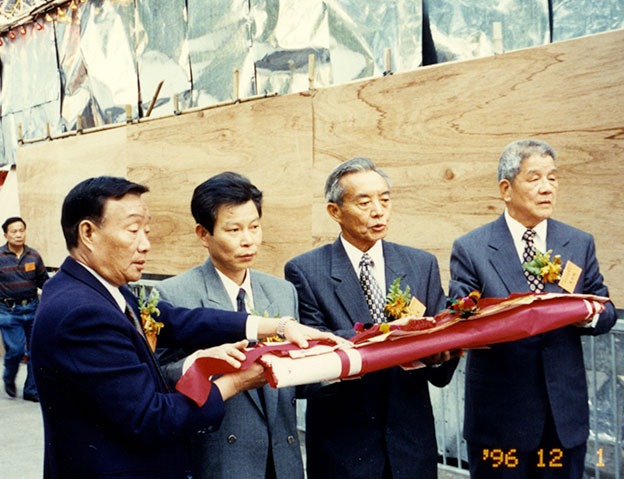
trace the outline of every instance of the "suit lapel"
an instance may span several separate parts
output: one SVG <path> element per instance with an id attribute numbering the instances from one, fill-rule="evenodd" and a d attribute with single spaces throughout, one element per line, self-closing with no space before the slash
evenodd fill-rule
<path id="1" fill-rule="evenodd" d="M 422 298 L 418 297 L 418 293 L 425 290 L 420 283 L 423 279 L 421 275 L 411 275 L 410 282 L 407 280 L 408 272 L 402 257 L 395 249 L 392 243 L 383 241 L 383 251 L 385 267 L 385 272 L 386 290 L 383 295 L 386 295 L 391 285 L 397 278 L 401 278 L 400 286 L 403 291 L 409 285 L 411 294 L 424 304 L 426 304 L 426 298 Z"/>
<path id="2" fill-rule="evenodd" d="M 203 307 L 220 309 L 233 312 L 234 308 L 221 279 L 218 274 L 215 267 L 209 257 L 202 266 L 202 275 L 204 279 L 204 286 L 205 290 L 202 296 L 201 303 Z M 263 415 L 261 403 L 258 394 L 256 390 L 248 390 L 243 393 L 249 397 Z M 254 301 L 256 301 L 255 295 L 256 291 L 254 289 Z"/>
<path id="3" fill-rule="evenodd" d="M 507 294 L 514 292 L 528 292 L 529 288 L 524 271 L 518 257 L 511 234 L 508 228 L 503 214 L 493 224 L 491 234 L 488 243 L 490 253 L 489 260 L 500 279 L 507 289 Z M 487 283 L 484 288 L 488 289 Z"/>
<path id="4" fill-rule="evenodd" d="M 253 296 L 254 308 L 258 314 L 262 316 L 267 313 L 268 317 L 273 317 L 281 313 L 276 308 L 269 292 L 258 279 L 256 272 L 252 270 L 248 270 L 250 274 L 250 278 Z M 264 401 L 265 410 L 263 410 L 258 390 L 250 390 L 246 391 L 261 413 L 266 414 L 267 423 L 274 418 L 277 409 L 278 395 L 278 390 L 265 386 L 262 390 Z"/>
<path id="5" fill-rule="evenodd" d="M 358 278 L 339 238 L 332 244 L 331 257 L 331 276 L 334 283 L 334 291 L 339 301 L 342 305 L 353 325 L 357 322 L 370 322 L 370 313 Z"/>
<path id="6" fill-rule="evenodd" d="M 281 314 L 270 291 L 266 288 L 258 278 L 257 273 L 249 269 L 251 277 L 251 284 L 253 296 L 254 308 L 258 314 L 264 316 L 266 312 L 268 317 L 274 317 Z"/>
<path id="7" fill-rule="evenodd" d="M 202 276 L 204 280 L 204 293 L 201 298 L 201 303 L 203 307 L 220 309 L 229 311 L 233 311 L 233 306 L 224 286 L 210 258 L 208 258 L 202 266 Z"/>
<path id="8" fill-rule="evenodd" d="M 71 257 L 67 257 L 61 267 L 67 273 L 71 276 L 86 284 L 90 287 L 95 290 L 119 310 L 119 306 L 113 297 L 100 281 L 95 277 L 85 268 L 81 265 L 76 260 Z"/>
<path id="9" fill-rule="evenodd" d="M 562 268 L 565 268 L 565 264 L 567 260 L 571 256 L 570 247 L 570 238 L 564 235 L 560 227 L 560 223 L 551 219 L 548 219 L 546 249 L 548 250 L 552 250 L 551 259 L 556 255 L 560 255 L 563 263 Z M 549 292 L 564 293 L 566 292 L 558 286 L 558 280 L 557 282 L 545 284 L 545 291 Z"/>

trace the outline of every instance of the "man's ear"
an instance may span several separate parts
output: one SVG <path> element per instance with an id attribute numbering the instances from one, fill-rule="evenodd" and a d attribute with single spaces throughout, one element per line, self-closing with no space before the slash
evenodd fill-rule
<path id="1" fill-rule="evenodd" d="M 504 203 L 509 203 L 511 200 L 511 190 L 512 188 L 511 183 L 508 179 L 504 179 L 499 182 L 499 189 L 502 199 L 506 202 Z"/>
<path id="2" fill-rule="evenodd" d="M 342 213 L 341 209 L 340 208 L 337 203 L 331 202 L 329 202 L 326 207 L 328 213 L 336 222 L 341 223 Z"/>
<path id="3" fill-rule="evenodd" d="M 205 248 L 208 248 L 208 237 L 212 236 L 206 228 L 200 224 L 197 224 L 195 228 L 195 232 L 201 243 Z"/>
<path id="4" fill-rule="evenodd" d="M 82 243 L 91 251 L 93 251 L 93 236 L 96 231 L 97 227 L 91 220 L 85 219 L 80 222 L 78 226 L 78 244 Z"/>

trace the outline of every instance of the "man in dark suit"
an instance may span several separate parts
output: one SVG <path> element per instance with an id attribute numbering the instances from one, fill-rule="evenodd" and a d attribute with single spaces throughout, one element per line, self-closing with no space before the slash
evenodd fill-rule
<path id="1" fill-rule="evenodd" d="M 606 310 L 589 323 L 584 322 L 518 341 L 494 345 L 489 349 L 471 351 L 468 355 L 466 378 L 464 435 L 468 442 L 470 471 L 473 478 L 579 478 L 583 476 L 584 460 L 589 427 L 587 387 L 580 336 L 586 334 L 596 335 L 609 331 L 617 317 L 612 303 L 607 303 Z M 455 241 L 452 249 L 450 297 L 464 296 L 472 290 L 482 291 L 483 297 L 506 297 L 513 292 L 565 292 L 555 283 L 547 282 L 524 271 L 522 265 L 538 251 L 552 250 L 552 255 L 560 255 L 564 266 L 569 260 L 580 268 L 580 275 L 572 292 L 609 296 L 597 263 L 593 236 L 550 218 L 555 205 L 558 186 L 555 151 L 543 141 L 521 140 L 509 144 L 501 154 L 498 170 L 499 188 L 507 209 L 498 219 L 471 232 Z M 492 449 L 503 452 L 507 460 L 496 468 L 491 455 Z"/>
<path id="2" fill-rule="evenodd" d="M 141 196 L 148 188 L 114 176 L 87 179 L 72 189 L 64 200 L 61 221 L 69 256 L 55 275 L 44 287 L 32 334 L 32 353 L 33 369 L 40 396 L 45 432 L 45 453 L 44 476 L 48 478 L 82 478 L 107 477 L 172 479 L 189 477 L 186 441 L 195 431 L 207 426 L 218 426 L 224 414 L 224 401 L 238 392 L 264 384 L 262 367 L 258 365 L 216 378 L 206 403 L 201 408 L 184 396 L 168 388 L 137 318 L 141 316 L 137 301 L 125 284 L 141 279 L 150 245 L 148 238 L 150 215 Z M 281 332 L 304 348 L 308 339 L 318 337 L 318 332 L 287 318 L 285 322 L 272 318 L 265 320 L 242 313 L 215 310 L 175 308 L 163 301 L 158 304 L 160 315 L 156 319 L 164 325 L 157 339 L 165 346 L 182 346 L 189 351 L 230 341 L 238 342 L 217 347 L 203 354 L 224 359 L 237 366 L 251 328 L 254 336 L 265 337 Z"/>
<path id="3" fill-rule="evenodd" d="M 340 225 L 341 235 L 334 243 L 323 246 L 292 259 L 285 266 L 286 278 L 294 284 L 298 292 L 300 318 L 303 323 L 349 338 L 355 334 L 353 327 L 356 322 L 381 322 L 386 320 L 383 314 L 386 292 L 396 278 L 400 278 L 401 290 L 409 286 L 411 294 L 422 303 L 424 315 L 433 316 L 444 308 L 446 299 L 441 286 L 438 265 L 434 256 L 424 251 L 384 241 L 391 213 L 390 180 L 368 159 L 356 158 L 338 165 L 327 179 L 325 187 L 328 214 Z M 322 387 L 317 395 L 308 397 L 306 428 L 307 473 L 310 479 L 345 478 L 437 478 L 437 451 L 432 410 L 428 390 L 428 381 L 440 388 L 449 382 L 458 360 L 452 360 L 436 367 L 432 366 L 413 371 L 405 371 L 397 367 L 365 375 L 362 379 L 346 381 Z M 446 352 L 426 361 L 439 362 L 450 358 L 450 353 Z"/>
<path id="4" fill-rule="evenodd" d="M 195 189 L 191 203 L 191 210 L 197 224 L 195 230 L 200 242 L 208 251 L 210 257 L 202 264 L 157 284 L 161 298 L 176 305 L 190 308 L 207 307 L 233 311 L 238 310 L 254 311 L 272 318 L 279 316 L 298 317 L 296 292 L 292 284 L 284 280 L 252 269 L 262 242 L 262 193 L 245 177 L 236 173 L 226 172 L 210 178 Z M 267 385 L 260 389 L 244 391 L 225 403 L 225 416 L 219 429 L 200 433 L 193 439 L 193 464 L 197 477 L 205 479 L 252 478 L 303 479 L 304 475 L 296 424 L 295 388 L 274 389 Z M 179 378 L 184 358 L 177 360 L 169 349 L 161 353 L 169 356 L 164 368 L 172 373 L 174 382 Z"/>

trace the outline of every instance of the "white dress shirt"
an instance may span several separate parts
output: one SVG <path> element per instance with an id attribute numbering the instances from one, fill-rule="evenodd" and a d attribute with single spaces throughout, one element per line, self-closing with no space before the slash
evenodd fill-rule
<path id="1" fill-rule="evenodd" d="M 385 263 L 383 253 L 383 241 L 377 241 L 366 253 L 371 257 L 373 264 L 370 271 L 380 287 L 383 296 L 385 297 L 386 293 L 385 268 Z M 340 237 L 343 246 L 358 278 L 360 277 L 360 261 L 364 253 L 346 240 L 344 238 L 341 233 Z"/>
<path id="2" fill-rule="evenodd" d="M 524 233 L 528 228 L 510 216 L 507 208 L 504 213 L 505 220 L 512 236 L 513 240 L 520 262 L 524 263 L 523 255 L 526 244 L 522 237 Z M 534 238 L 534 247 L 542 253 L 546 253 L 547 224 L 547 220 L 544 220 L 531 229 L 535 230 L 536 234 Z"/>
<path id="3" fill-rule="evenodd" d="M 237 310 L 237 299 L 238 293 L 241 288 L 245 290 L 245 304 L 247 312 L 250 313 L 246 323 L 246 338 L 251 341 L 258 341 L 258 323 L 260 318 L 251 314 L 251 312 L 255 310 L 249 270 L 247 269 L 245 273 L 245 278 L 243 282 L 240 286 L 233 281 L 215 267 L 215 269 L 223 284 L 227 294 L 232 304 L 234 312 Z"/>

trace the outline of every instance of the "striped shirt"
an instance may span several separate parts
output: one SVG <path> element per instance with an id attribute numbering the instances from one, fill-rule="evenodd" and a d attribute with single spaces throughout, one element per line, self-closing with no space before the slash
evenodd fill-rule
<path id="1" fill-rule="evenodd" d="M 36 250 L 24 245 L 24 250 L 19 258 L 9 249 L 8 243 L 0 248 L 0 299 L 13 299 L 17 300 L 33 298 L 37 296 L 37 288 L 41 288 L 46 280 L 49 278 L 42 259 Z"/>

